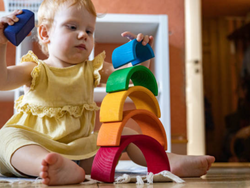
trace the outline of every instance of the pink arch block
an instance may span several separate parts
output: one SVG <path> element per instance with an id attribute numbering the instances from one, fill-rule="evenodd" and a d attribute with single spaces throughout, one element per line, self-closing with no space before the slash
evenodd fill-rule
<path id="1" fill-rule="evenodd" d="M 123 151 L 130 143 L 134 143 L 142 152 L 147 162 L 148 172 L 157 173 L 166 170 L 170 171 L 170 167 L 168 158 L 166 153 L 164 149 L 158 141 L 151 137 L 144 135 L 127 135 L 121 137 L 120 146 L 114 146 L 116 147 L 108 146 L 102 146 L 97 153 L 94 159 L 91 172 L 91 178 L 94 179 L 105 182 L 114 182 L 115 168 L 120 156 Z"/>

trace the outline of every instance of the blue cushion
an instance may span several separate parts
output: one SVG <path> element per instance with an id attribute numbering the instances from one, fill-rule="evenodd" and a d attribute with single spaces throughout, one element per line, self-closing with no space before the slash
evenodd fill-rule
<path id="1" fill-rule="evenodd" d="M 13 24 L 15 25 L 9 25 L 5 28 L 4 33 L 6 37 L 10 42 L 16 46 L 18 46 L 23 40 L 30 32 L 34 27 L 35 25 L 34 13 L 28 10 L 24 9 L 21 11 L 23 11 L 22 14 L 17 15 L 17 16 L 19 19 L 19 21 L 15 23 Z"/>

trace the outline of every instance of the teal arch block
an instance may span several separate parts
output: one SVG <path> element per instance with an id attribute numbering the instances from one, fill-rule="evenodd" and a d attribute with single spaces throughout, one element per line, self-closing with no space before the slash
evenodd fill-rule
<path id="1" fill-rule="evenodd" d="M 136 66 L 135 66 L 117 70 L 112 73 L 109 77 L 107 81 L 106 88 L 106 92 L 109 93 L 125 90 L 129 89 L 129 84 L 130 78 L 135 86 L 142 86 L 148 89 L 156 96 L 158 95 L 158 88 L 156 80 L 154 75 L 147 67 L 140 65 Z"/>
<path id="2" fill-rule="evenodd" d="M 112 54 L 112 62 L 113 66 L 115 69 L 120 67 L 131 62 L 133 66 L 148 60 L 154 57 L 155 57 L 154 53 L 150 45 L 148 44 L 144 46 L 141 42 L 139 42 L 135 39 L 115 49 Z"/>

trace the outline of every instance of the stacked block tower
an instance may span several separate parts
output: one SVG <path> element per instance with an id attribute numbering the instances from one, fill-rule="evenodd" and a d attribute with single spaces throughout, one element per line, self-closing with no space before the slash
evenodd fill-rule
<path id="1" fill-rule="evenodd" d="M 149 43 L 145 46 L 143 45 L 135 39 L 115 49 L 112 55 L 112 63 L 114 68 L 118 68 L 130 62 L 134 65 L 131 67 L 116 70 L 109 76 L 106 87 L 107 94 L 102 102 L 100 110 L 100 121 L 102 124 L 98 135 L 97 144 L 100 148 L 95 157 L 92 167 L 91 178 L 94 179 L 105 182 L 114 182 L 115 169 L 121 154 L 127 146 L 131 143 L 135 144 L 142 152 L 147 162 L 148 172 L 157 173 L 166 170 L 170 171 L 170 165 L 165 150 L 167 150 L 167 140 L 165 131 L 163 125 L 159 119 L 161 116 L 160 108 L 156 97 L 158 94 L 158 87 L 155 77 L 151 71 L 144 66 L 138 64 L 154 57 L 154 53 Z M 143 133 L 139 135 L 130 135 L 122 136 L 122 129 L 131 117 L 140 127 Z M 135 109 L 124 111 L 123 108 L 125 101 L 128 96 L 131 99 L 135 105 Z M 133 83 L 133 87 L 129 87 L 129 82 L 131 79 Z"/>

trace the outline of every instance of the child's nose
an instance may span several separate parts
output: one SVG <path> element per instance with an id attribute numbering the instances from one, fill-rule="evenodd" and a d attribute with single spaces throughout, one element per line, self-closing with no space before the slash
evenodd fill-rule
<path id="1" fill-rule="evenodd" d="M 85 31 L 81 31 L 78 36 L 78 39 L 82 39 L 86 40 L 88 35 L 87 34 Z"/>

